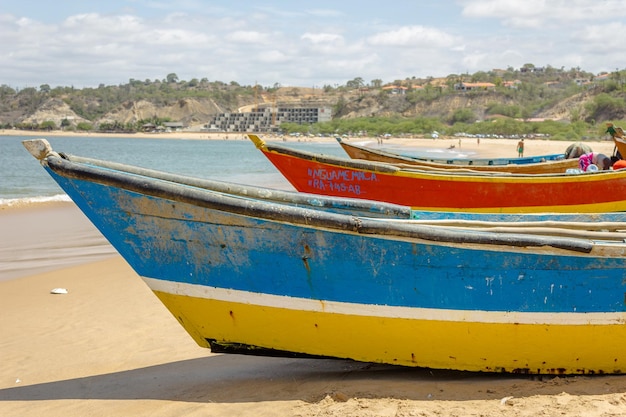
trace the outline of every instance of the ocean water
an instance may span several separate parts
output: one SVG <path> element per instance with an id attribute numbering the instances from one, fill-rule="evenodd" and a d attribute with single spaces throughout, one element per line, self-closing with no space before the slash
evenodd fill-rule
<path id="1" fill-rule="evenodd" d="M 248 139 L 220 140 L 152 139 L 134 137 L 116 138 L 91 136 L 81 137 L 55 137 L 48 138 L 54 151 L 111 161 L 179 174 L 246 184 L 293 190 L 291 186 L 276 169 Z M 0 136 L 0 207 L 19 203 L 45 201 L 65 201 L 69 199 L 32 156 L 26 151 L 21 142 L 32 138 L 20 136 Z M 294 148 L 347 158 L 346 154 L 335 141 L 317 142 L 291 140 L 281 144 Z M 435 146 L 431 149 L 414 150 L 403 148 L 401 153 L 438 158 L 467 156 L 456 150 L 447 150 Z M 401 151 L 390 144 L 381 148 L 397 152 Z M 354 140 L 353 143 L 371 144 Z"/>
<path id="2" fill-rule="evenodd" d="M 116 138 L 90 137 L 52 137 L 48 139 L 55 151 L 74 155 L 107 160 L 184 175 L 286 189 L 293 189 L 250 140 L 195 140 L 173 139 Z M 30 138 L 26 137 L 0 136 L 0 206 L 26 202 L 69 200 L 58 185 L 49 176 L 34 158 L 26 151 L 21 142 Z M 337 143 L 291 142 L 286 143 L 291 147 L 331 155 L 347 157 Z"/>

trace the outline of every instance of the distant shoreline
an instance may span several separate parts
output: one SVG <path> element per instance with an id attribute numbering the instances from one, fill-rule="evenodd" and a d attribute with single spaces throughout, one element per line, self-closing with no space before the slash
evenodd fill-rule
<path id="1" fill-rule="evenodd" d="M 410 138 L 389 137 L 385 139 L 381 147 L 390 145 L 415 149 L 426 148 L 431 149 L 435 148 L 448 149 L 454 147 L 459 150 L 475 152 L 476 157 L 490 158 L 495 157 L 517 157 L 517 139 L 503 138 L 481 138 L 479 143 L 478 139 L 462 137 L 463 138 L 442 136 L 436 139 L 420 137 Z M 2 129 L 0 133 L 0 141 L 3 136 L 34 137 L 42 138 L 65 137 L 88 138 L 88 137 L 105 138 L 169 139 L 196 140 L 248 140 L 247 133 L 179 132 L 149 133 L 142 132 L 126 134 L 120 133 L 83 133 L 58 131 L 42 132 Z M 543 138 L 526 138 L 525 156 L 533 156 L 564 152 L 569 145 L 579 141 L 560 141 Z M 281 137 L 274 135 L 258 134 L 262 139 L 269 141 L 282 141 L 287 144 L 291 142 L 334 143 L 336 139 L 330 136 L 322 137 Z M 614 146 L 613 140 L 606 140 L 585 141 L 594 151 L 612 155 Z M 374 147 L 378 146 L 378 139 L 374 137 L 352 137 L 345 139 L 350 142 Z"/>
<path id="2" fill-rule="evenodd" d="M 147 133 L 148 132 L 125 133 L 86 132 L 64 131 L 34 131 L 16 130 L 0 129 L 0 137 L 5 136 L 43 137 L 113 137 L 126 138 L 133 137 L 140 138 L 163 139 L 177 139 L 175 138 L 188 139 L 218 140 L 245 139 L 245 134 L 239 133 L 223 133 L 201 132 L 189 132 L 191 131 L 179 132 Z"/>

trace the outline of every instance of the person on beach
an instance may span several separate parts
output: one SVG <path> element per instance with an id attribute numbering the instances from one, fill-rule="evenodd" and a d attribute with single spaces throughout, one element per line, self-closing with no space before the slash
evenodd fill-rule
<path id="1" fill-rule="evenodd" d="M 524 147 L 524 139 L 521 139 L 518 143 L 517 145 L 518 157 L 523 157 Z"/>
<path id="2" fill-rule="evenodd" d="M 579 157 L 579 168 L 584 172 L 588 171 L 591 165 L 595 165 L 598 169 L 603 170 L 609 170 L 613 164 L 612 160 L 607 156 L 603 154 L 599 153 L 592 153 L 587 153 Z"/>
<path id="3" fill-rule="evenodd" d="M 626 168 L 626 160 L 620 159 L 620 158 L 616 156 L 613 156 L 610 158 L 611 160 L 613 170 L 617 170 Z"/>

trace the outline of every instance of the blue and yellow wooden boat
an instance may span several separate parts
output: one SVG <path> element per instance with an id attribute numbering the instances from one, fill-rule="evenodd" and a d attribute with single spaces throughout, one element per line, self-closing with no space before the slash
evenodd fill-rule
<path id="1" fill-rule="evenodd" d="M 411 210 L 389 204 L 283 192 L 178 176 L 114 163 L 55 153 L 44 139 L 24 142 L 28 149 L 121 254 L 199 345 L 218 351 L 345 358 L 378 363 L 474 371 L 561 374 L 625 373 L 626 369 L 626 290 L 624 226 L 607 224 L 595 231 L 593 223 L 577 227 L 521 228 L 515 232 L 489 231 L 479 228 L 432 225 L 411 219 Z"/>

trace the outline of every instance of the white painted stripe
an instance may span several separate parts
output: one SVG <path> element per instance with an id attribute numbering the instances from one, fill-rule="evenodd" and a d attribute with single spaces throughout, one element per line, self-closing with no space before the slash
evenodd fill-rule
<path id="1" fill-rule="evenodd" d="M 350 315 L 357 316 L 415 320 L 504 324 L 563 325 L 626 325 L 626 313 L 622 312 L 590 313 L 554 313 L 491 311 L 418 308 L 362 304 L 307 299 L 258 293 L 153 279 L 141 277 L 153 291 L 179 295 L 228 302 L 238 303 L 293 310 Z"/>

